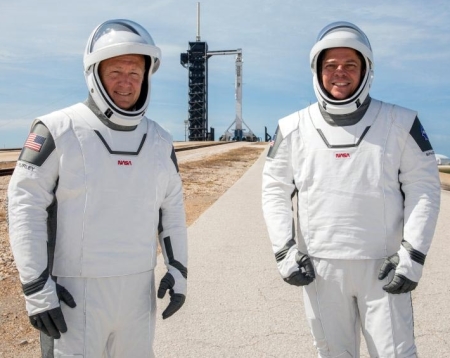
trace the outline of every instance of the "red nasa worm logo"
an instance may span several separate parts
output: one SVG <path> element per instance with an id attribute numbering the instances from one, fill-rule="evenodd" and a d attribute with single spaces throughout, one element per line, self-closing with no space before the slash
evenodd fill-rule
<path id="1" fill-rule="evenodd" d="M 132 161 L 128 160 L 118 160 L 118 163 L 116 163 L 120 166 L 130 166 L 132 165 Z"/>
<path id="2" fill-rule="evenodd" d="M 350 153 L 346 152 L 343 152 L 339 153 L 335 153 L 335 158 L 338 159 L 343 159 L 350 158 Z"/>

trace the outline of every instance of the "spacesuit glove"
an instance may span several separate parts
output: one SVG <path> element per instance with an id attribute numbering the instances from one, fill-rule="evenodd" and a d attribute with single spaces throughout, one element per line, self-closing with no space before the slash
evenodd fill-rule
<path id="1" fill-rule="evenodd" d="M 65 333 L 67 330 L 67 326 L 60 306 L 54 308 L 43 311 L 29 316 L 29 320 L 33 327 L 41 331 L 47 335 L 55 339 L 59 339 L 61 337 L 61 333 Z M 59 301 L 63 302 L 71 308 L 77 307 L 72 295 L 65 289 L 66 288 L 56 283 L 56 293 Z"/>
<path id="2" fill-rule="evenodd" d="M 56 289 L 57 295 L 59 300 L 65 303 L 65 304 L 71 308 L 72 308 L 76 307 L 76 303 L 73 297 L 66 288 L 56 283 Z"/>
<path id="3" fill-rule="evenodd" d="M 55 339 L 59 339 L 61 337 L 61 333 L 65 333 L 67 330 L 67 326 L 65 322 L 64 317 L 62 313 L 61 307 L 57 307 L 50 310 L 46 311 L 30 316 L 29 315 L 30 322 L 33 326 L 35 328 L 41 331 L 47 335 Z"/>
<path id="4" fill-rule="evenodd" d="M 386 258 L 379 271 L 378 279 L 382 280 L 385 279 L 391 270 L 395 270 L 393 279 L 382 288 L 388 293 L 395 294 L 407 293 L 415 289 L 422 274 L 424 259 L 425 261 L 425 255 L 415 250 L 404 240 L 400 249 L 396 254 Z"/>
<path id="5" fill-rule="evenodd" d="M 315 279 L 315 275 L 314 268 L 310 259 L 308 255 L 304 254 L 299 251 L 298 250 L 295 256 L 295 260 L 298 266 L 298 270 L 294 272 L 288 277 L 283 280 L 292 285 L 298 286 L 302 286 L 310 284 Z"/>
<path id="6" fill-rule="evenodd" d="M 186 297 L 184 293 L 178 293 L 175 291 L 176 283 L 174 276 L 168 271 L 162 279 L 161 279 L 157 294 L 158 298 L 162 299 L 165 295 L 168 289 L 169 290 L 170 302 L 167 308 L 163 311 L 162 315 L 163 319 L 167 319 L 179 310 L 183 305 L 185 301 Z"/>

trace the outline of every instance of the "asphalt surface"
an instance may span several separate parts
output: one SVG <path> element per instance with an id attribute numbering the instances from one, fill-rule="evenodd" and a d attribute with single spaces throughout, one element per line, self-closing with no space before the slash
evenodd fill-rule
<path id="1" fill-rule="evenodd" d="M 288 285 L 279 276 L 261 211 L 261 174 L 265 158 L 264 152 L 257 162 L 217 201 L 188 228 L 189 246 L 188 293 L 186 302 L 182 309 L 169 319 L 162 321 L 161 314 L 169 299 L 158 300 L 155 345 L 156 357 L 199 358 L 234 357 L 255 357 L 311 358 L 317 356 L 304 314 L 302 289 Z M 450 357 L 450 282 L 447 262 L 450 258 L 450 239 L 449 232 L 450 192 L 442 191 L 441 213 L 432 247 L 427 257 L 423 276 L 418 288 L 413 292 L 416 341 L 421 358 L 428 357 L 439 358 Z M 156 283 L 165 274 L 164 260 L 160 256 L 156 272 Z M 369 357 L 362 339 L 361 357 Z"/>

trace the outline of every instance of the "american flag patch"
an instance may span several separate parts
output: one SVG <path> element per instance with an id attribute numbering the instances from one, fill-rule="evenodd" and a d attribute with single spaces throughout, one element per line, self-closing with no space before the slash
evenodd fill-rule
<path id="1" fill-rule="evenodd" d="M 34 133 L 30 133 L 24 145 L 24 147 L 25 147 L 38 152 L 40 151 L 46 139 L 45 137 L 38 135 Z"/>
<path id="2" fill-rule="evenodd" d="M 277 136 L 278 130 L 273 137 L 272 141 L 271 139 L 269 143 L 270 147 L 274 147 L 272 146 L 276 143 L 275 142 Z"/>

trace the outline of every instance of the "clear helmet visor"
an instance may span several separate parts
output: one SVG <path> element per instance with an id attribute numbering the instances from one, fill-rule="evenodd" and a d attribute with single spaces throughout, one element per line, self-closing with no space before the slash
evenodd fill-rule
<path id="1" fill-rule="evenodd" d="M 316 43 L 324 39 L 325 37 L 337 39 L 338 38 L 344 38 L 347 40 L 353 39 L 359 41 L 366 46 L 371 50 L 371 46 L 369 40 L 365 34 L 360 28 L 353 24 L 348 22 L 342 21 L 334 22 L 328 25 L 321 30 L 317 36 Z M 345 36 L 340 35 L 341 33 L 345 33 Z"/>
<path id="2" fill-rule="evenodd" d="M 90 53 L 101 49 L 105 47 L 127 42 L 149 44 L 155 46 L 155 44 L 150 34 L 137 23 L 130 24 L 132 23 L 128 20 L 115 20 L 113 21 L 108 21 L 101 25 L 93 34 L 88 51 Z"/>
<path id="3" fill-rule="evenodd" d="M 154 62 L 153 73 L 158 69 L 161 56 L 161 51 L 156 45 L 150 34 L 140 25 L 130 20 L 122 19 L 117 20 L 110 20 L 103 23 L 94 30 L 87 44 L 84 59 L 84 64 L 85 70 L 90 66 L 103 60 L 109 58 L 126 54 L 140 54 L 150 56 Z"/>

